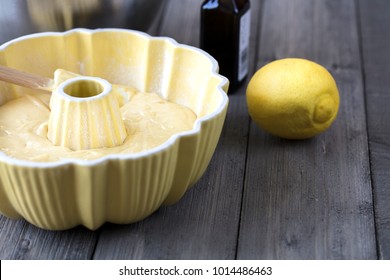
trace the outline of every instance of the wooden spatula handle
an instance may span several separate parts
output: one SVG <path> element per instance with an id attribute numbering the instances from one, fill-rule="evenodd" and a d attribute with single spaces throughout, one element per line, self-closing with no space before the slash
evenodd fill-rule
<path id="1" fill-rule="evenodd" d="M 19 70 L 12 68 L 6 66 L 0 65 L 0 80 L 18 85 L 24 87 L 34 89 L 38 89 L 42 90 L 51 91 L 52 90 L 51 86 L 53 85 L 53 80 L 49 78 L 36 75 Z"/>

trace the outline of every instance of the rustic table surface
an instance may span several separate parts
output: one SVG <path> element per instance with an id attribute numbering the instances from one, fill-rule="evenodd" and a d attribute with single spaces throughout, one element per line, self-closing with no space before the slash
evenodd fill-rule
<path id="1" fill-rule="evenodd" d="M 284 57 L 301 57 L 313 60 L 325 66 L 335 77 L 341 96 L 341 106 L 337 120 L 326 132 L 310 140 L 298 141 L 287 141 L 268 135 L 252 123 L 247 111 L 245 96 L 245 85 L 230 95 L 229 110 L 221 138 L 209 167 L 199 182 L 175 205 L 161 208 L 148 218 L 135 224 L 123 225 L 106 224 L 96 231 L 91 231 L 81 226 L 67 231 L 52 231 L 42 230 L 22 220 L 12 220 L 0 215 L 0 259 L 390 259 L 390 55 L 390 0 L 314 0 L 252 0 L 250 74 L 267 62 Z M 172 37 L 181 43 L 199 46 L 200 7 L 202 0 L 169 0 L 165 6 L 157 29 L 152 34 Z M 8 16 L 8 24 L 0 26 L 0 43 L 33 31 L 31 27 L 21 27 L 17 23 L 20 18 Z M 6 9 L 0 4 L 0 12 Z"/>

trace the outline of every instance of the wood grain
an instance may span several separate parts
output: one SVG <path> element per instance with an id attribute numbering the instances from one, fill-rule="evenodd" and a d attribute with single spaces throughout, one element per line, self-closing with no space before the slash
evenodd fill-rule
<path id="1" fill-rule="evenodd" d="M 83 227 L 78 227 L 74 229 L 66 231 L 49 231 L 40 229 L 22 220 L 12 220 L 0 215 L 0 259 L 41 259 L 45 260 L 50 259 L 69 259 L 73 260 L 78 259 L 91 259 L 97 238 L 97 232 L 90 231 Z"/>
<path id="2" fill-rule="evenodd" d="M 264 2 L 263 10 L 264 15 L 259 47 L 258 66 L 262 66 L 268 61 L 285 57 L 301 57 L 313 60 L 327 67 L 335 77 L 341 96 L 341 107 L 337 120 L 329 130 L 313 139 L 302 141 L 292 141 L 282 140 L 265 134 L 253 124 L 250 131 L 243 210 L 239 237 L 238 258 L 243 259 L 376 259 L 375 236 L 368 155 L 364 101 L 358 44 L 359 44 L 354 3 L 350 1 L 329 1 L 277 0 Z"/>
<path id="3" fill-rule="evenodd" d="M 367 104 L 367 119 L 373 188 L 374 198 L 378 248 L 378 254 L 380 259 L 390 259 L 390 180 L 390 117 L 389 113 L 390 103 L 390 94 L 389 90 L 390 86 L 390 58 L 388 52 L 390 48 L 390 1 L 382 0 L 375 0 L 373 1 L 359 1 L 359 6 L 362 48 L 362 55 L 364 67 L 365 89 Z"/>
<path id="4" fill-rule="evenodd" d="M 0 259 L 91 259 L 96 243 L 99 232 L 93 232 L 81 227 L 66 231 L 48 231 L 40 229 L 22 220 L 12 220 L 0 215 Z M 7 36 L 3 36 L 4 29 L 0 28 L 0 41 L 4 41 Z M 23 33 L 23 30 L 15 29 L 13 38 L 20 36 L 19 32 Z M 24 32 L 28 32 L 26 29 Z"/>
<path id="5" fill-rule="evenodd" d="M 212 160 L 206 172 L 199 182 L 176 205 L 163 208 L 146 220 L 135 225 L 123 226 L 108 225 L 102 230 L 94 257 L 98 259 L 199 259 L 234 259 L 236 252 L 238 228 L 239 223 L 244 172 L 249 118 L 246 112 L 244 86 L 239 91 L 231 95 L 227 117 L 220 141 Z M 202 1 L 185 0 L 187 1 L 171 1 L 161 31 L 162 35 L 173 37 L 179 42 L 197 46 L 199 33 L 192 31 L 198 29 L 200 8 Z M 259 10 L 260 2 L 256 2 L 252 7 L 255 13 Z M 256 43 L 256 30 L 253 30 L 252 44 Z M 182 13 L 168 14 L 175 9 L 179 9 Z M 253 17 L 255 27 L 260 17 Z M 254 57 L 254 45 L 252 45 L 252 57 Z M 185 22 L 181 25 L 175 23 Z"/>
<path id="6" fill-rule="evenodd" d="M 175 205 L 161 208 L 146 220 L 130 225 L 117 225 L 107 224 L 97 231 L 90 231 L 82 227 L 64 231 L 44 231 L 22 220 L 12 220 L 0 215 L 0 259 L 312 259 L 390 259 L 390 121 L 388 111 L 390 107 L 389 83 L 390 59 L 387 53 L 390 48 L 390 0 L 364 0 L 252 0 L 251 69 L 249 75 L 269 61 L 285 57 L 304 57 L 322 64 L 334 75 L 340 91 L 341 105 L 337 120 L 330 129 L 313 139 L 302 141 L 287 141 L 268 135 L 250 121 L 245 100 L 245 85 L 230 96 L 229 110 L 218 147 L 206 172 L 199 182 Z M 202 0 L 169 0 L 159 27 L 154 35 L 169 36 L 181 43 L 199 46 L 199 13 Z M 11 28 L 0 28 L 0 43 L 32 31 L 21 27 L 23 23 L 12 24 L 13 19 L 22 16 L 10 13 L 4 20 Z M 18 1 L 11 5 L 20 5 L 23 1 Z M 0 5 L 0 14 L 4 7 Z"/>

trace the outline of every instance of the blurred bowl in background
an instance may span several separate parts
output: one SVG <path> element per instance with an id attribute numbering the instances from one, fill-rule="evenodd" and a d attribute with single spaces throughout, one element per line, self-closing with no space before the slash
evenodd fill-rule
<path id="1" fill-rule="evenodd" d="M 0 26 L 5 27 L 0 29 L 0 38 L 2 42 L 19 36 L 31 33 L 47 31 L 65 31 L 71 29 L 80 27 L 87 28 L 124 28 L 143 31 L 153 35 L 156 32 L 166 0 L 0 0 Z"/>

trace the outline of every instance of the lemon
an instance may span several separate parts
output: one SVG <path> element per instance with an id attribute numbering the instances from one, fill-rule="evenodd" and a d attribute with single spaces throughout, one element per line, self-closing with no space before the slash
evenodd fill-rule
<path id="1" fill-rule="evenodd" d="M 272 134 L 283 138 L 292 139 L 303 139 L 312 137 L 324 131 L 332 124 L 336 117 L 339 107 L 339 92 L 335 81 L 331 74 L 322 66 L 314 62 L 305 59 L 297 58 L 286 58 L 284 59 L 276 60 L 260 68 L 251 78 L 246 91 L 246 97 L 249 114 L 255 123 L 266 131 Z"/>

